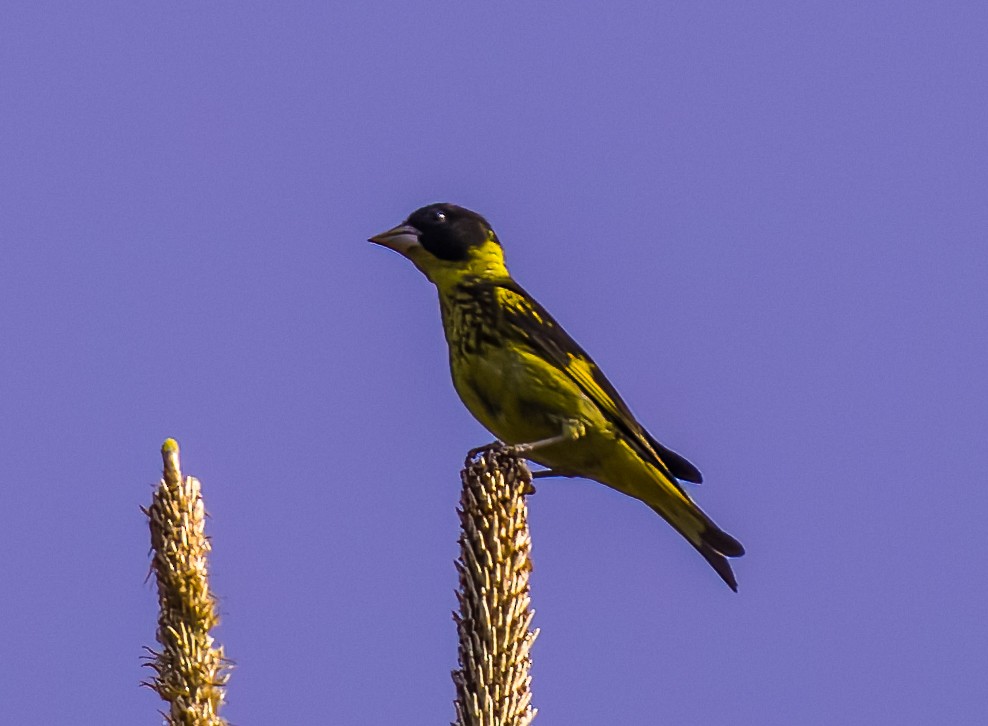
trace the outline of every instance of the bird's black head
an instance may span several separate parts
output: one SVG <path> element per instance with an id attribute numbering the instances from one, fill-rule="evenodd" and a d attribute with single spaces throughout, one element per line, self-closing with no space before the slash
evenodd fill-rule
<path id="1" fill-rule="evenodd" d="M 463 207 L 446 203 L 436 203 L 418 209 L 409 216 L 406 223 L 420 232 L 419 242 L 426 250 L 439 259 L 454 262 L 463 261 L 467 258 L 472 248 L 479 247 L 488 242 L 500 243 L 487 221 L 480 215 Z"/>

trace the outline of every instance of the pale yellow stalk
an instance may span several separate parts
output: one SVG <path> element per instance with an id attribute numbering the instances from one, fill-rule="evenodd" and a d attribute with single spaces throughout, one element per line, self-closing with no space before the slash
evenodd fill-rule
<path id="1" fill-rule="evenodd" d="M 161 651 L 153 651 L 148 665 L 155 671 L 155 678 L 147 684 L 168 703 L 168 711 L 163 713 L 169 726 L 220 726 L 228 723 L 218 715 L 225 697 L 229 663 L 225 660 L 222 647 L 216 646 L 209 632 L 218 622 L 215 599 L 209 590 L 207 560 L 211 545 L 205 534 L 206 515 L 199 481 L 192 477 L 182 477 L 179 459 L 179 447 L 175 439 L 167 439 L 162 446 L 164 476 L 154 493 L 151 506 L 144 510 L 149 519 L 152 549 L 152 570 L 156 578 L 160 611 L 156 638 L 161 647 Z"/>
<path id="2" fill-rule="evenodd" d="M 459 613 L 454 615 L 459 637 L 459 669 L 452 673 L 456 689 L 456 726 L 529 726 L 537 713 L 531 705 L 530 649 L 539 631 L 530 629 L 535 612 L 530 607 L 529 583 L 531 542 L 528 528 L 525 495 L 532 490 L 532 477 L 524 462 L 499 449 L 487 452 L 461 472 L 462 492 L 459 513 L 461 523 L 460 556 L 456 563 L 459 576 Z"/>

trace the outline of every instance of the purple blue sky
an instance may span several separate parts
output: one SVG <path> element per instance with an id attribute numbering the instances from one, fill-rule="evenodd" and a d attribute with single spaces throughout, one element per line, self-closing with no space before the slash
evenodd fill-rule
<path id="1" fill-rule="evenodd" d="M 140 505 L 149 503 L 165 436 L 179 438 L 185 470 L 204 481 L 223 622 L 216 634 L 236 663 L 226 714 L 235 724 L 442 724 L 452 719 L 458 472 L 465 450 L 489 440 L 454 396 L 433 288 L 406 260 L 364 241 L 429 201 L 453 201 L 485 213 L 501 236 L 512 272 L 593 355 L 653 434 L 697 463 L 706 477 L 695 498 L 747 547 L 735 596 L 676 534 L 642 505 L 584 480 L 545 480 L 530 501 L 537 627 L 533 690 L 541 726 L 623 724 L 973 724 L 986 722 L 988 465 L 988 12 L 983 3 L 586 3 L 557 8 L 448 2 L 108 4 L 7 3 L 0 26 L 0 424 L 2 468 L 0 703 L 8 724 L 155 724 L 158 697 L 140 687 L 142 646 L 153 644 L 156 611 Z"/>

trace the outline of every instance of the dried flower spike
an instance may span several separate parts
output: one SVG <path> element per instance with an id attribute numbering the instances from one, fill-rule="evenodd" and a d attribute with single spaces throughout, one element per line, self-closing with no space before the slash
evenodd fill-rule
<path id="1" fill-rule="evenodd" d="M 205 513 L 199 481 L 192 477 L 182 478 L 179 459 L 179 448 L 175 439 L 167 439 L 162 446 L 164 476 L 155 491 L 150 508 L 143 510 L 149 519 L 152 549 L 152 569 L 156 579 L 160 611 L 156 638 L 161 647 L 160 651 L 152 650 L 148 665 L 155 673 L 153 680 L 146 684 L 158 693 L 169 705 L 168 713 L 163 713 L 169 726 L 219 726 L 227 723 L 218 714 L 224 701 L 229 665 L 224 656 L 222 647 L 216 646 L 208 631 L 218 623 L 214 598 L 209 590 L 207 564 L 210 543 L 205 534 Z"/>
<path id="2" fill-rule="evenodd" d="M 531 704 L 530 650 L 538 632 L 530 630 L 534 612 L 530 606 L 529 583 L 531 542 L 528 529 L 525 494 L 531 491 L 532 477 L 524 462 L 499 447 L 488 451 L 461 472 L 463 488 L 458 513 L 461 521 L 460 556 L 456 563 L 460 586 L 457 594 L 460 610 L 454 617 L 459 635 L 459 669 L 452 674 L 456 689 L 456 726 L 529 726 L 537 713 Z"/>

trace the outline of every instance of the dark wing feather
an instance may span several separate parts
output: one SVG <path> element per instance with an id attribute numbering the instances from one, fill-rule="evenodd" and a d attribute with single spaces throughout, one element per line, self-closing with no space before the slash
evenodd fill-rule
<path id="1" fill-rule="evenodd" d="M 702 475 L 695 465 L 681 455 L 662 445 L 646 430 L 642 427 L 642 432 L 661 459 L 667 466 L 670 472 L 678 479 L 698 484 L 702 483 Z"/>
<path id="2" fill-rule="evenodd" d="M 672 478 L 698 483 L 703 480 L 699 470 L 685 458 L 657 442 L 637 421 L 617 391 L 592 359 L 535 299 L 511 279 L 477 283 L 492 288 L 491 293 L 500 298 L 498 308 L 508 323 L 525 338 L 528 344 L 566 373 L 628 439 L 640 454 Z"/>

